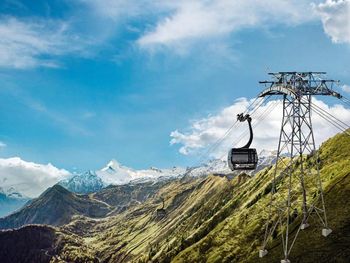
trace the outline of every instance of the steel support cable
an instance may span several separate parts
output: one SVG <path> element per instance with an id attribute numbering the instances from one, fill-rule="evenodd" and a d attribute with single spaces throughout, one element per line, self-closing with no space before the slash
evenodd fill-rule
<path id="1" fill-rule="evenodd" d="M 256 122 L 253 126 L 253 128 L 257 127 L 272 111 L 280 102 L 281 101 L 277 100 L 271 103 L 258 118 L 258 122 Z M 244 134 L 243 132 L 238 140 L 235 141 L 237 142 L 233 144 L 235 144 L 241 140 L 246 134 L 245 131 Z M 226 154 L 225 152 L 219 159 L 223 159 Z M 209 166 L 209 169 L 213 168 L 213 164 Z"/>
<path id="2" fill-rule="evenodd" d="M 329 120 L 326 116 L 322 115 L 322 113 L 318 112 L 315 110 L 316 113 L 325 120 L 329 122 L 331 124 L 336 128 L 340 130 L 340 131 L 345 133 L 346 134 L 350 136 L 350 133 L 345 130 L 344 130 Z"/>
<path id="3" fill-rule="evenodd" d="M 271 97 L 270 95 L 266 97 L 265 97 L 253 108 L 251 113 L 250 113 L 251 115 L 255 113 L 258 108 L 261 107 L 268 98 Z M 234 145 L 242 139 L 246 133 L 245 132 L 241 134 L 240 139 L 236 140 L 234 144 Z M 227 153 L 225 153 L 218 159 L 221 160 L 222 160 Z M 213 168 L 214 163 L 208 167 L 209 170 Z M 257 125 L 260 121 L 256 123 L 254 123 L 256 124 L 252 126 L 254 127 L 258 126 Z M 243 113 L 245 114 L 248 110 L 247 110 Z M 264 112 L 268 111 L 267 110 L 266 108 Z M 224 139 L 226 138 L 222 138 L 222 142 Z M 270 104 L 269 107 L 271 106 Z M 260 116 L 259 117 L 260 119 Z"/>
<path id="4" fill-rule="evenodd" d="M 350 102 L 350 98 L 349 100 L 347 97 L 342 96 L 341 99 L 342 100 L 346 102 Z"/>
<path id="5" fill-rule="evenodd" d="M 311 105 L 312 109 L 321 117 L 325 120 L 327 121 L 335 127 L 341 131 L 345 133 L 350 136 L 350 132 L 349 134 L 345 129 L 340 126 L 338 126 L 338 124 L 331 119 L 325 115 L 320 111 L 317 109 L 312 106 L 314 105 Z"/>
<path id="6" fill-rule="evenodd" d="M 203 161 L 205 157 L 217 148 L 222 142 L 231 132 L 235 126 L 238 122 L 238 120 L 236 120 L 228 129 L 223 136 L 218 139 L 207 151 L 200 155 L 201 156 L 197 159 L 199 163 Z M 249 113 L 249 108 L 252 107 L 259 98 L 260 97 L 256 97 L 252 103 L 250 103 L 244 113 L 245 115 L 248 111 Z M 266 99 L 264 97 L 264 99 L 256 104 L 252 110 L 252 112 L 255 112 L 257 108 L 261 106 Z"/>
<path id="7" fill-rule="evenodd" d="M 321 114 L 322 112 L 324 116 L 330 119 L 330 121 L 332 121 L 340 128 L 344 130 L 346 130 L 350 128 L 347 124 L 337 118 L 330 113 L 313 103 L 310 103 L 311 107 L 313 107 L 314 110 L 318 110 Z"/>
<path id="8" fill-rule="evenodd" d="M 350 107 L 350 100 L 346 99 L 347 98 L 342 97 L 340 100 L 348 106 Z"/>
<path id="9" fill-rule="evenodd" d="M 243 139 L 243 138 L 246 134 L 246 132 L 242 132 L 240 136 L 235 140 L 233 144 L 235 145 L 236 144 Z M 260 117 L 263 115 L 261 114 L 260 113 L 259 117 L 258 117 L 254 119 L 258 121 L 254 123 L 253 122 L 252 128 L 255 128 L 258 122 L 259 124 L 260 120 Z M 263 111 L 266 112 L 268 108 Z M 270 103 L 269 108 L 271 105 Z M 253 114 L 256 110 L 252 113 Z M 260 104 L 259 108 L 261 106 Z"/>
<path id="10" fill-rule="evenodd" d="M 342 131 L 345 131 L 345 129 L 335 121 L 328 116 L 324 113 L 318 109 L 313 106 L 315 105 L 311 105 L 312 110 L 315 112 L 321 117 L 337 128 Z"/>
<path id="11" fill-rule="evenodd" d="M 341 98 L 345 100 L 346 101 L 350 102 L 350 99 L 342 95 L 341 94 Z"/>
<path id="12" fill-rule="evenodd" d="M 340 98 L 339 99 L 348 106 L 350 107 L 350 99 L 346 97 L 341 94 L 340 93 Z"/>
<path id="13" fill-rule="evenodd" d="M 257 121 L 253 123 L 252 127 L 254 128 L 258 126 L 271 112 L 277 105 L 280 101 L 276 100 L 277 101 L 274 101 L 265 109 L 263 113 L 261 113 L 255 120 Z M 246 134 L 246 132 L 243 132 L 234 142 L 234 144 L 236 144 L 243 139 L 243 138 Z"/>
<path id="14" fill-rule="evenodd" d="M 336 123 L 337 121 L 339 125 L 344 127 L 345 129 L 349 129 L 350 127 L 350 126 L 349 126 L 345 123 L 330 113 L 323 109 L 317 105 L 311 102 L 310 105 L 311 103 L 313 107 L 315 107 L 322 112 L 326 113 L 324 114 L 329 116 L 334 119 L 335 119 Z"/>
<path id="15" fill-rule="evenodd" d="M 330 113 L 318 106 L 312 102 L 310 102 L 310 106 L 312 106 L 314 110 L 318 110 L 319 112 L 323 113 L 323 115 L 327 117 L 337 125 L 343 129 L 345 130 L 350 128 L 347 124 L 340 120 Z M 309 103 L 309 101 L 305 99 L 302 99 L 302 102 L 307 103 Z"/>
<path id="16" fill-rule="evenodd" d="M 267 108 L 263 113 L 263 114 L 259 116 L 261 118 L 257 120 L 259 121 L 254 125 L 253 126 L 253 127 L 257 127 L 262 121 L 266 119 L 266 118 L 277 106 L 281 101 L 279 100 L 275 100 L 275 101 L 271 103 L 268 107 L 270 107 L 270 109 Z"/>
<path id="17" fill-rule="evenodd" d="M 318 115 L 331 124 L 336 128 L 342 132 L 344 132 L 348 135 L 350 135 L 350 133 L 349 133 L 345 130 L 337 125 L 337 124 L 333 122 L 326 116 L 321 112 L 317 111 L 318 110 L 313 109 Z"/>

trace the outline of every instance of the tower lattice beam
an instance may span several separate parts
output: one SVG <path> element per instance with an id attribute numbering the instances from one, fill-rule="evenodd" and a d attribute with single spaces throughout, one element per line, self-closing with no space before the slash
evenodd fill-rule
<path id="1" fill-rule="evenodd" d="M 312 96 L 317 95 L 333 96 L 341 99 L 341 95 L 333 90 L 332 86 L 336 81 L 322 79 L 324 72 L 280 72 L 271 74 L 273 80 L 260 82 L 268 86 L 259 96 L 278 95 L 283 96 L 283 114 L 275 168 L 268 211 L 263 244 L 259 253 L 260 257 L 266 256 L 269 241 L 280 233 L 282 239 L 283 255 L 282 263 L 287 263 L 293 246 L 300 232 L 308 228 L 310 223 L 310 217 L 316 218 L 322 225 L 322 235 L 327 236 L 332 232 L 328 225 L 320 172 L 320 162 L 316 148 L 312 125 L 311 104 Z"/>

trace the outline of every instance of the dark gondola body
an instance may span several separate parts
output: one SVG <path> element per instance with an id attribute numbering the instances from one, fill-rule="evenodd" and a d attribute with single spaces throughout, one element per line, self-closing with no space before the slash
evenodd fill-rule
<path id="1" fill-rule="evenodd" d="M 239 170 L 255 170 L 257 166 L 258 161 L 258 157 L 257 152 L 255 148 L 249 148 L 253 140 L 253 132 L 251 124 L 252 119 L 251 118 L 249 114 L 243 115 L 243 113 L 237 115 L 237 119 L 241 122 L 248 121 L 249 126 L 250 136 L 248 143 L 244 146 L 240 148 L 231 148 L 228 154 L 228 164 L 230 168 L 232 171 Z"/>
<path id="2" fill-rule="evenodd" d="M 233 148 L 229 150 L 228 159 L 228 163 L 231 170 L 255 170 L 258 162 L 258 158 L 256 149 L 252 148 Z"/>

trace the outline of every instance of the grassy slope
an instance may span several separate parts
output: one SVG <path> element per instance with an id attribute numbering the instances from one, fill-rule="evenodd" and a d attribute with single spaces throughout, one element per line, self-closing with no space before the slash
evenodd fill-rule
<path id="1" fill-rule="evenodd" d="M 156 258 L 156 253 L 168 249 L 169 244 L 175 248 L 181 246 L 181 242 L 209 217 L 213 214 L 208 212 L 208 208 L 215 210 L 216 205 L 216 200 L 223 200 L 222 196 L 223 192 L 218 190 L 228 187 L 226 179 L 212 177 L 207 179 L 192 179 L 183 181 L 178 180 L 169 184 L 160 191 L 157 196 L 144 204 L 136 207 L 132 210 L 119 215 L 105 223 L 95 226 L 102 233 L 98 236 L 94 235 L 90 242 L 95 244 L 96 250 L 99 250 L 99 257 L 103 260 L 113 262 L 125 260 L 136 260 L 136 258 L 146 260 L 149 254 Z M 161 198 L 165 199 L 165 207 L 167 214 L 165 218 L 157 218 L 155 210 L 161 206 Z"/>
<path id="2" fill-rule="evenodd" d="M 0 229 L 13 228 L 19 227 L 28 224 L 39 224 L 62 225 L 71 221 L 73 216 L 78 215 L 82 215 L 99 218 L 104 216 L 113 209 L 109 205 L 85 195 L 78 195 L 70 192 L 61 186 L 55 185 L 44 192 L 41 196 L 29 203 L 29 204 L 18 211 L 4 218 L 0 218 Z"/>
<path id="3" fill-rule="evenodd" d="M 270 196 L 261 194 L 259 198 L 254 198 L 264 191 L 272 175 L 273 169 L 268 172 L 264 171 L 241 187 L 241 194 L 233 194 L 232 201 L 237 200 L 240 204 L 225 221 L 221 223 L 204 238 L 199 242 L 181 252 L 174 260 L 174 262 L 256 262 L 278 262 L 282 258 L 280 238 L 276 237 L 269 249 L 269 256 L 259 260 L 257 256 L 257 252 L 262 241 L 264 220 L 263 219 Z M 294 262 L 345 262 L 350 255 L 350 209 L 348 204 L 350 191 L 350 137 L 345 135 L 337 135 L 322 145 L 320 153 L 321 161 L 321 177 L 324 182 L 326 205 L 328 213 L 329 223 L 334 232 L 327 239 L 320 235 L 321 228 L 315 226 L 316 222 L 310 219 L 311 227 L 300 234 L 290 258 Z M 248 196 L 242 193 L 252 191 Z"/>
<path id="4" fill-rule="evenodd" d="M 281 255 L 280 239 L 278 235 L 270 242 L 268 256 L 259 260 L 257 254 L 264 231 L 263 227 L 270 195 L 273 167 L 262 170 L 255 177 L 238 185 L 237 179 L 230 181 L 225 178 L 210 176 L 203 178 L 185 178 L 168 182 L 160 187 L 157 193 L 143 203 L 133 205 L 123 212 L 100 219 L 77 217 L 67 225 L 55 229 L 56 234 L 52 262 L 159 262 L 279 262 Z M 293 262 L 344 262 L 350 255 L 350 209 L 348 204 L 350 189 L 350 136 L 338 135 L 322 145 L 321 152 L 321 173 L 324 184 L 329 223 L 334 232 L 326 239 L 320 235 L 320 228 L 310 219 L 311 227 L 300 234 L 290 258 Z M 156 209 L 161 207 L 161 199 L 165 200 L 166 217 L 157 219 Z M 112 202 L 113 190 L 102 199 L 108 203 Z M 278 184 L 278 193 L 284 193 L 285 189 Z M 292 229 L 300 219 L 299 217 L 292 225 Z"/>
<path id="5" fill-rule="evenodd" d="M 224 178 L 210 176 L 204 179 L 200 178 L 174 181 L 163 187 L 157 195 L 146 202 L 108 220 L 95 225 L 90 237 L 85 238 L 86 242 L 96 251 L 98 257 L 104 262 L 120 262 L 124 261 L 143 262 L 150 260 L 154 262 L 235 262 L 277 262 L 282 258 L 279 235 L 269 244 L 269 256 L 259 260 L 257 256 L 257 252 L 261 244 L 264 228 L 266 212 L 270 198 L 269 192 L 274 169 L 270 167 L 263 170 L 253 178 L 238 186 L 237 179 L 230 181 Z M 349 248 L 349 229 L 350 215 L 347 203 L 350 189 L 350 137 L 343 135 L 339 135 L 324 143 L 320 151 L 321 161 L 321 175 L 324 182 L 326 203 L 329 216 L 329 224 L 334 231 L 330 237 L 326 239 L 320 235 L 321 228 L 310 218 L 311 227 L 300 234 L 290 258 L 294 262 L 328 262 L 332 259 L 338 262 L 350 255 Z M 156 219 L 155 214 L 156 207 L 160 207 L 160 197 L 164 198 L 167 215 L 164 219 Z M 286 189 L 279 183 L 278 188 L 280 193 L 285 193 Z M 296 229 L 300 217 L 290 227 Z M 294 178 L 295 184 L 299 182 Z"/>

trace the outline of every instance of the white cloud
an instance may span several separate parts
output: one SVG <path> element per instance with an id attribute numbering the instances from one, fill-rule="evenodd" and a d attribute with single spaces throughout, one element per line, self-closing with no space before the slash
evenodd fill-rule
<path id="1" fill-rule="evenodd" d="M 164 47 L 180 53 L 185 53 L 192 44 L 200 42 L 210 45 L 214 42 L 218 47 L 227 47 L 229 36 L 236 32 L 249 28 L 267 28 L 279 25 L 296 25 L 321 19 L 326 34 L 330 36 L 334 42 L 350 42 L 349 0 L 328 0 L 320 5 L 319 0 L 264 0 L 180 0 L 176 1 L 168 0 L 108 0 L 104 1 L 94 0 L 79 0 L 77 5 L 73 6 L 71 13 L 66 14 L 65 20 L 29 18 L 17 18 L 9 16 L 0 16 L 0 67 L 21 68 L 29 68 L 41 66 L 48 67 L 60 67 L 58 57 L 66 55 L 91 56 L 101 48 L 112 46 L 106 43 L 117 36 L 121 28 L 138 33 L 139 37 L 136 41 L 138 46 L 147 50 L 152 50 Z M 137 26 L 138 22 L 143 22 L 143 26 Z"/>
<path id="2" fill-rule="evenodd" d="M 36 197 L 48 188 L 55 184 L 60 180 L 70 175 L 70 174 L 67 170 L 57 168 L 51 164 L 39 164 L 22 160 L 18 157 L 14 157 L 12 158 L 4 159 L 0 159 L 0 186 L 4 189 L 11 187 L 13 187 L 21 193 L 29 197 Z"/>
<path id="3" fill-rule="evenodd" d="M 342 85 L 341 88 L 344 92 L 349 93 L 350 93 L 350 86 L 348 85 Z"/>
<path id="4" fill-rule="evenodd" d="M 59 65 L 55 59 L 58 56 L 77 53 L 82 54 L 85 46 L 88 43 L 80 38 L 80 37 L 69 32 L 69 25 L 66 23 L 61 21 L 39 20 L 21 20 L 14 17 L 5 16 L 0 18 L 0 67 L 21 68 L 30 68 L 39 66 L 50 67 L 58 67 Z"/>
<path id="5" fill-rule="evenodd" d="M 325 33 L 330 37 L 333 42 L 338 43 L 350 43 L 350 0 L 327 0 L 327 1 L 318 5 L 314 5 L 314 8 L 319 15 L 321 19 Z"/>
<path id="6" fill-rule="evenodd" d="M 334 42 L 349 42 L 349 0 L 301 0 L 297 1 L 289 0 L 182 0 L 175 1 L 169 0 L 139 0 L 135 1 L 129 0 L 108 0 L 104 1 L 92 0 L 79 0 L 90 10 L 92 14 L 104 20 L 104 24 L 107 28 L 111 26 L 115 28 L 123 24 L 129 27 L 127 20 L 131 21 L 135 19 L 149 21 L 145 30 L 143 27 L 136 30 L 141 33 L 136 43 L 141 47 L 151 51 L 167 48 L 180 54 L 186 53 L 189 47 L 199 42 L 206 42 L 216 41 L 227 42 L 227 36 L 248 28 L 268 28 L 278 25 L 292 26 L 314 21 L 321 20 L 326 34 L 330 36 Z"/>
<path id="7" fill-rule="evenodd" d="M 180 144 L 179 152 L 186 155 L 191 154 L 199 156 L 204 153 L 223 136 L 229 127 L 235 122 L 237 114 L 245 111 L 250 101 L 246 99 L 240 99 L 232 105 L 221 110 L 219 113 L 199 120 L 193 121 L 187 131 L 183 132 L 176 130 L 171 133 L 171 145 Z M 275 150 L 277 147 L 282 115 L 282 101 L 271 101 L 262 106 L 252 115 L 254 130 L 254 140 L 252 146 L 260 150 Z M 244 145 L 248 139 L 249 134 L 247 123 L 239 123 L 219 146 L 210 151 L 210 156 L 204 156 L 208 158 L 220 158 L 225 157 L 229 148 L 234 146 L 239 147 Z M 318 114 L 314 113 L 312 117 L 315 139 L 317 145 L 338 132 L 340 131 L 320 117 Z M 345 123 L 350 124 L 350 109 L 347 109 L 340 105 L 329 106 L 320 100 L 314 99 L 314 104 L 318 106 L 337 117 Z M 257 124 L 257 118 L 264 113 L 269 113 L 264 120 Z"/>
<path id="8" fill-rule="evenodd" d="M 305 22 L 313 19 L 312 9 L 309 1 L 273 0 L 268 1 L 250 0 L 219 0 L 215 1 L 193 0 L 175 1 L 178 4 L 168 5 L 171 14 L 165 18 L 161 19 L 153 29 L 146 33 L 138 40 L 138 44 L 142 47 L 152 47 L 153 45 L 170 46 L 182 46 L 185 41 L 192 41 L 205 38 L 225 36 L 230 33 L 238 31 L 245 28 L 254 27 L 261 27 L 273 24 L 284 24 L 293 25 Z"/>

